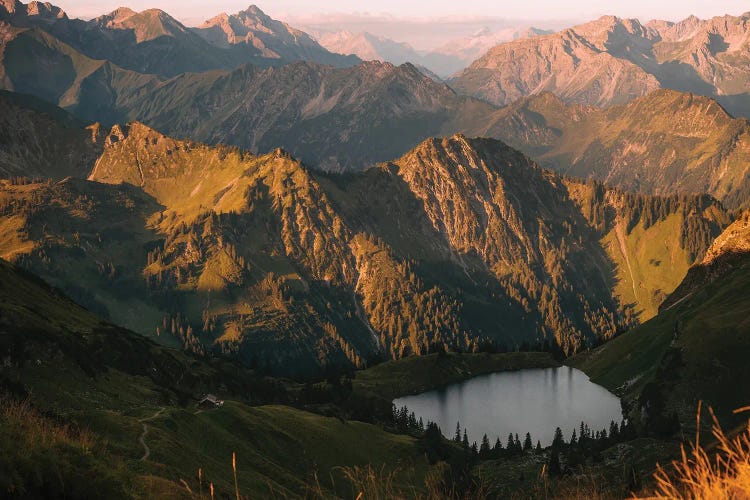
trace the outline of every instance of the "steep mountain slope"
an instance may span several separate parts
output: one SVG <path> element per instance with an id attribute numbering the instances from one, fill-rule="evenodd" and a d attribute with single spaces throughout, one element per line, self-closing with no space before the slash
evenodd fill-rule
<path id="1" fill-rule="evenodd" d="M 677 413 L 683 425 L 689 430 L 695 420 L 695 411 L 699 400 L 712 407 L 726 424 L 738 417 L 731 414 L 734 409 L 746 406 L 749 395 L 746 390 L 737 390 L 736 382 L 749 376 L 747 357 L 750 347 L 748 316 L 750 312 L 750 266 L 748 232 L 750 223 L 746 214 L 725 230 L 709 250 L 705 260 L 691 269 L 684 281 L 667 301 L 658 316 L 640 327 L 619 337 L 599 348 L 576 358 L 573 363 L 588 373 L 593 380 L 624 395 L 630 403 L 631 415 L 649 425 L 658 425 L 659 420 L 673 412 Z"/>
<path id="2" fill-rule="evenodd" d="M 33 178 L 49 178 L 58 180 L 68 176 L 83 178 L 87 176 L 98 156 L 101 148 L 96 142 L 98 126 L 86 127 L 61 109 L 33 97 L 2 91 L 0 95 L 0 177 L 7 178 L 18 176 Z"/>
<path id="3" fill-rule="evenodd" d="M 588 106 L 568 105 L 551 93 L 545 93 L 524 99 L 498 111 L 482 133 L 499 138 L 522 150 L 546 166 L 559 172 L 579 177 L 591 177 L 627 190 L 658 194 L 681 193 L 709 193 L 732 208 L 746 206 L 750 199 L 750 126 L 745 119 L 734 119 L 713 99 L 667 90 L 659 90 L 623 106 L 617 106 L 604 110 Z"/>
<path id="4" fill-rule="evenodd" d="M 224 13 L 217 15 L 192 31 L 214 46 L 228 49 L 239 58 L 241 54 L 253 54 L 253 57 L 282 60 L 288 62 L 303 60 L 340 67 L 351 66 L 361 62 L 356 57 L 341 55 L 336 51 L 329 52 L 307 34 L 286 24 L 271 18 L 255 5 L 252 5 L 245 10 L 232 15 Z"/>
<path id="5" fill-rule="evenodd" d="M 277 68 L 261 69 L 249 66 L 231 72 L 181 76 L 164 83 L 121 107 L 130 120 L 138 120 L 172 135 L 191 138 L 212 144 L 223 143 L 262 153 L 282 147 L 307 164 L 326 170 L 355 170 L 401 155 L 429 136 L 454 133 L 469 127 L 493 111 L 492 106 L 456 95 L 450 88 L 427 77 L 410 64 L 397 67 L 387 63 L 367 62 L 352 68 L 339 69 L 307 63 L 296 63 Z"/>
<path id="6" fill-rule="evenodd" d="M 499 104 L 508 104 L 520 97 L 549 90 L 567 101 L 605 106 L 623 103 L 661 87 L 716 97 L 734 115 L 746 115 L 750 110 L 747 46 L 750 36 L 748 23 L 750 13 L 736 17 L 726 16 L 703 20 L 691 17 L 677 23 L 653 21 L 644 26 L 634 19 L 622 19 L 609 16 L 550 35 L 499 45 L 477 60 L 452 82 L 457 90 Z"/>
<path id="7" fill-rule="evenodd" d="M 291 498 L 303 498 L 313 488 L 326 497 L 350 487 L 338 470 L 345 466 L 407 462 L 398 480 L 421 478 L 430 468 L 412 437 L 385 432 L 381 427 L 312 414 L 278 403 L 294 403 L 294 384 L 262 377 L 223 358 L 200 358 L 159 346 L 137 334 L 105 323 L 36 277 L 0 259 L 0 468 L 0 488 L 12 498 L 61 496 L 89 498 L 104 495 L 110 498 L 185 498 L 185 484 L 195 491 L 207 490 L 210 481 L 219 497 L 234 492 L 232 454 L 237 454 L 237 477 L 243 495 L 265 497 L 270 489 Z M 195 402 L 208 391 L 228 400 L 221 408 L 199 412 Z M 316 480 L 313 474 L 323 471 L 327 477 Z M 200 467 L 202 485 L 194 474 Z"/>
<path id="8" fill-rule="evenodd" d="M 459 92 L 482 98 L 499 105 L 508 104 L 524 96 L 549 90 L 567 101 L 592 104 L 602 106 L 626 102 L 635 97 L 646 94 L 660 86 L 658 79 L 631 61 L 617 57 L 607 50 L 610 36 L 637 37 L 643 29 L 636 21 L 625 21 L 612 17 L 604 17 L 597 21 L 564 30 L 558 33 L 514 41 L 499 45 L 493 48 L 450 81 L 451 85 Z"/>
<path id="9" fill-rule="evenodd" d="M 125 70 L 107 61 L 92 59 L 38 27 L 30 28 L 7 27 L 0 49 L 0 80 L 4 89 L 33 95 L 67 110 L 86 121 L 115 122 L 122 119 L 118 107 L 125 101 L 157 85 L 161 81 L 158 77 Z"/>
<path id="10" fill-rule="evenodd" d="M 613 293 L 620 303 L 632 305 L 632 311 L 640 321 L 648 320 L 656 314 L 666 297 L 680 284 L 691 265 L 699 262 L 712 240 L 732 221 L 728 213 L 712 198 L 706 195 L 677 195 L 657 197 L 645 196 L 609 189 L 600 183 L 590 182 L 585 185 L 576 180 L 568 180 L 567 185 L 572 198 L 578 203 L 587 219 L 597 230 L 602 237 L 600 241 L 617 270 Z"/>
<path id="11" fill-rule="evenodd" d="M 633 271 L 659 267 L 654 255 L 668 254 L 675 273 L 701 257 L 709 242 L 728 221 L 722 209 L 709 199 L 597 198 L 586 185 L 560 179 L 496 140 L 430 139 L 400 159 L 353 175 L 313 174 L 282 150 L 258 157 L 233 149 L 175 140 L 137 123 L 124 128 L 116 127 L 103 137 L 105 149 L 87 182 L 73 179 L 54 184 L 3 182 L 0 197 L 0 254 L 49 279 L 82 303 L 118 323 L 166 343 L 199 352 L 222 351 L 253 365 L 285 373 L 310 373 L 326 366 L 364 366 L 370 357 L 398 357 L 429 352 L 443 344 L 459 350 L 477 350 L 482 344 L 511 348 L 538 343 L 571 353 L 585 344 L 609 337 L 648 313 L 658 299 L 655 282 L 639 279 Z M 627 221 L 617 235 L 633 249 L 618 260 L 606 243 L 620 221 Z M 627 275 L 643 292 L 630 297 L 617 288 Z M 637 241 L 656 237 L 659 243 L 642 252 Z"/>

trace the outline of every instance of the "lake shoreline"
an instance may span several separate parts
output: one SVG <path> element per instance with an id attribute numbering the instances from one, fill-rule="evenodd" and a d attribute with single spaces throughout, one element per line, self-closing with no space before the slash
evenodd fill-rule
<path id="1" fill-rule="evenodd" d="M 415 356 L 383 363 L 357 373 L 353 382 L 355 392 L 366 394 L 391 401 L 400 397 L 419 394 L 428 391 L 438 389 L 479 376 L 495 373 L 537 368 L 553 368 L 564 366 L 548 353 L 542 352 L 513 352 L 509 353 L 454 353 L 432 354 L 424 356 Z"/>
<path id="2" fill-rule="evenodd" d="M 592 382 L 584 372 L 569 366 L 562 365 L 557 367 L 535 368 L 488 373 L 439 388 L 394 399 L 393 404 L 398 408 L 405 408 L 419 419 L 435 422 L 449 438 L 458 422 L 468 432 L 470 441 L 481 441 L 484 434 L 494 442 L 497 438 L 504 439 L 509 433 L 522 436 L 529 432 L 535 441 L 539 439 L 543 447 L 552 443 L 556 427 L 562 429 L 565 438 L 578 429 L 583 422 L 595 432 L 612 430 L 612 422 L 619 424 L 623 419 L 620 399 L 602 386 Z"/>

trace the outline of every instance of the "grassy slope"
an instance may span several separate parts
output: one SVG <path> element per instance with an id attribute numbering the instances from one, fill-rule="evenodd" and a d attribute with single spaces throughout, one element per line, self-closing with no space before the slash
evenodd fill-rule
<path id="1" fill-rule="evenodd" d="M 239 478 L 243 495 L 254 497 L 268 495 L 270 488 L 300 497 L 308 488 L 317 488 L 313 475 L 317 470 L 324 491 L 330 491 L 335 466 L 411 464 L 407 468 L 419 477 L 428 470 L 409 437 L 390 434 L 372 425 L 323 417 L 284 406 L 251 407 L 244 403 L 228 401 L 222 409 L 198 413 L 189 401 L 215 384 L 237 389 L 245 398 L 269 400 L 261 385 L 252 386 L 243 370 L 200 361 L 158 346 L 128 331 L 104 327 L 97 318 L 40 282 L 0 260 L 0 360 L 0 388 L 4 391 L 31 394 L 30 402 L 53 420 L 43 422 L 33 435 L 19 415 L 2 415 L 2 443 L 21 441 L 26 448 L 15 454 L 4 454 L 0 462 L 0 486 L 4 492 L 14 483 L 17 491 L 33 492 L 34 478 L 50 479 L 44 462 L 30 462 L 25 458 L 41 456 L 64 472 L 59 474 L 63 482 L 85 477 L 87 470 L 109 470 L 116 485 L 111 496 L 173 496 L 181 490 L 178 479 L 185 479 L 194 490 L 199 487 L 193 477 L 202 466 L 208 479 L 217 483 L 220 491 L 232 492 L 231 453 L 239 453 Z M 87 438 L 94 442 L 84 461 L 74 450 L 83 441 L 76 432 L 62 433 L 54 425 L 85 429 Z M 152 452 L 149 460 L 139 461 L 144 451 L 138 440 L 145 422 L 150 427 L 145 439 Z M 51 480 L 50 492 L 62 491 L 60 485 Z M 284 389 L 280 386 L 271 392 L 281 397 Z M 187 407 L 178 404 L 187 397 Z M 163 408 L 158 417 L 148 419 Z"/>
<path id="2" fill-rule="evenodd" d="M 750 260 L 744 257 L 721 279 L 702 286 L 670 309 L 663 311 L 655 318 L 630 332 L 619 337 L 597 349 L 580 355 L 571 360 L 572 364 L 586 372 L 594 381 L 631 400 L 635 399 L 645 384 L 654 379 L 665 354 L 670 348 L 676 324 L 680 333 L 674 346 L 682 351 L 682 364 L 677 370 L 678 380 L 669 389 L 668 404 L 678 411 L 684 422 L 692 419 L 699 398 L 714 406 L 720 415 L 726 416 L 735 408 L 746 405 L 750 400 L 750 392 L 737 385 L 742 380 L 746 380 L 750 373 L 747 358 L 750 347 Z"/>
<path id="3" fill-rule="evenodd" d="M 204 477 L 225 492 L 231 492 L 233 488 L 231 453 L 236 451 L 241 494 L 258 498 L 285 495 L 295 496 L 308 490 L 317 490 L 317 480 L 325 490 L 337 489 L 340 495 L 352 494 L 342 476 L 341 467 L 372 464 L 402 469 L 401 482 L 410 481 L 409 475 L 423 476 L 430 467 L 414 447 L 414 439 L 407 436 L 387 433 L 376 426 L 354 421 L 342 421 L 332 417 L 323 417 L 284 406 L 264 406 L 252 408 L 229 401 L 223 408 L 196 414 L 192 411 L 172 409 L 152 421 L 153 429 L 147 438 L 152 448 L 152 457 L 146 469 L 155 473 L 165 467 L 177 481 L 176 472 L 193 471 L 195 476 L 199 467 L 203 469 Z M 197 480 L 192 480 L 191 487 L 197 488 Z"/>
<path id="4" fill-rule="evenodd" d="M 681 248 L 678 239 L 684 220 L 680 214 L 672 214 L 666 220 L 658 222 L 647 229 L 640 224 L 627 234 L 621 223 L 604 237 L 603 242 L 609 255 L 616 264 L 618 272 L 614 293 L 623 304 L 636 304 L 636 310 L 642 322 L 657 315 L 659 306 L 666 296 L 677 287 L 691 264 L 685 249 Z M 653 244 L 661 241 L 664 244 Z"/>

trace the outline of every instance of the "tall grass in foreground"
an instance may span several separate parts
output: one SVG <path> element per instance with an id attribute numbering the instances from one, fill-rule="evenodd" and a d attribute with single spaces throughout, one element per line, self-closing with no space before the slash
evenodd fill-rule
<path id="1" fill-rule="evenodd" d="M 94 435 L 84 429 L 74 428 L 66 424 L 56 422 L 42 415 L 26 400 L 19 400 L 0 394 L 0 417 L 2 417 L 3 425 L 18 425 L 19 434 L 26 440 L 25 447 L 36 446 L 40 447 L 67 444 L 77 447 L 85 454 L 90 453 L 95 443 Z"/>
<path id="2" fill-rule="evenodd" d="M 712 433 L 717 442 L 716 449 L 713 457 L 700 443 L 701 402 L 699 403 L 696 420 L 697 425 L 696 438 L 688 453 L 683 445 L 680 459 L 673 462 L 673 471 L 668 472 L 660 466 L 654 477 L 657 483 L 656 491 L 650 498 L 676 499 L 683 500 L 703 499 L 720 500 L 750 499 L 750 420 L 748 420 L 746 428 L 732 438 L 727 437 L 710 406 L 709 411 L 713 420 Z M 749 411 L 750 407 L 745 407 L 734 411 L 738 413 Z"/>

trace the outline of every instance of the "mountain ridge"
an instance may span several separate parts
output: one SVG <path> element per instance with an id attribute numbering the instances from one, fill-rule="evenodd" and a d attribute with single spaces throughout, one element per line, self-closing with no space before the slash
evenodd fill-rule
<path id="1" fill-rule="evenodd" d="M 521 149 L 544 165 L 565 174 L 586 178 L 592 177 L 624 189 L 647 193 L 666 194 L 671 192 L 688 193 L 709 193 L 734 209 L 746 203 L 750 180 L 747 161 L 750 150 L 750 127 L 746 119 L 734 119 L 721 105 L 711 98 L 665 89 L 661 89 L 624 105 L 602 110 L 592 106 L 568 104 L 550 92 L 524 98 L 496 112 L 484 134 L 498 137 Z"/>
<path id="2" fill-rule="evenodd" d="M 748 76 L 743 69 L 744 51 L 750 40 L 749 15 L 725 16 L 702 20 L 692 17 L 676 23 L 652 21 L 643 26 L 638 20 L 606 16 L 553 34 L 496 46 L 450 82 L 461 92 L 486 99 L 496 104 L 508 104 L 520 97 L 546 90 L 551 91 L 568 102 L 593 104 L 606 107 L 615 104 L 623 104 L 658 88 L 666 88 L 714 97 L 735 115 L 748 116 Z"/>
<path id="3" fill-rule="evenodd" d="M 339 366 L 365 366 L 372 356 L 398 357 L 430 352 L 441 344 L 472 351 L 485 341 L 505 346 L 547 341 L 567 353 L 616 333 L 649 312 L 655 285 L 643 281 L 644 295 L 628 298 L 614 285 L 627 269 L 600 240 L 613 232 L 612 221 L 629 221 L 625 238 L 635 246 L 642 232 L 668 239 L 673 258 L 686 263 L 700 258 L 713 232 L 727 224 L 721 208 L 710 201 L 634 198 L 627 203 L 593 196 L 592 187 L 559 178 L 496 140 L 456 137 L 426 140 L 406 155 L 357 174 L 335 175 L 311 171 L 280 148 L 259 157 L 228 146 L 215 147 L 171 138 L 139 123 L 99 133 L 104 148 L 88 181 L 71 179 L 51 184 L 5 182 L 0 190 L 1 226 L 11 237 L 0 244 L 2 255 L 49 279 L 87 306 L 112 320 L 165 343 L 199 352 L 223 352 L 253 366 L 310 373 L 320 368 L 320 360 Z M 597 267 L 579 268 L 572 257 L 582 252 L 597 259 Z M 654 208 L 653 220 L 627 208 L 639 202 Z M 649 266 L 638 252 L 631 253 L 631 265 Z M 696 240 L 697 250 L 684 242 L 683 230 Z M 408 325 L 397 317 L 413 318 Z"/>

